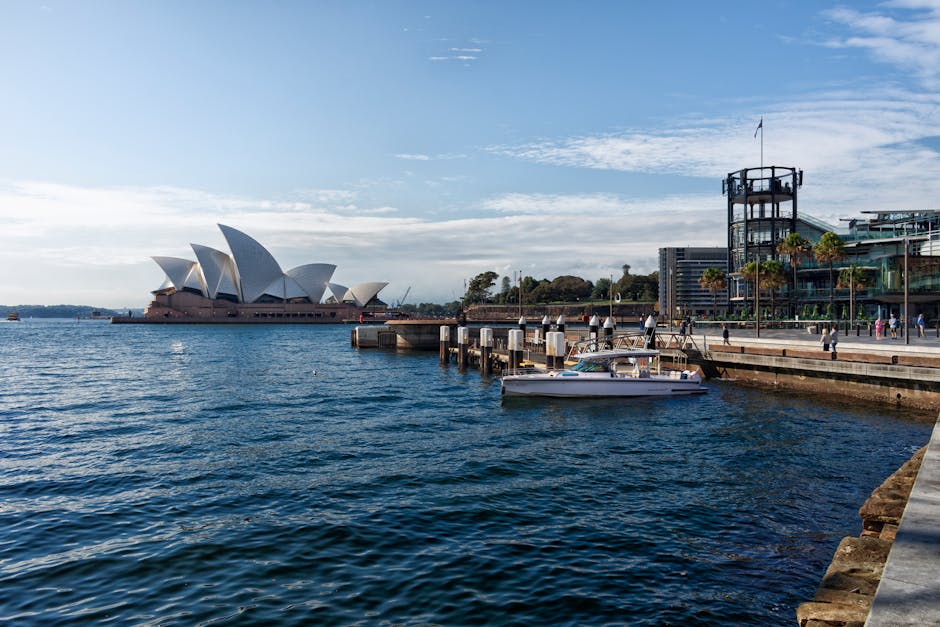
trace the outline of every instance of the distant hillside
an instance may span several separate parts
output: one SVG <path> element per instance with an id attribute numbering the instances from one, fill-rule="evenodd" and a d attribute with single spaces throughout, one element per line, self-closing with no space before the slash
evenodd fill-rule
<path id="1" fill-rule="evenodd" d="M 36 305 L 20 305 L 14 306 L 0 305 L 0 315 L 3 319 L 11 311 L 17 311 L 21 319 L 28 318 L 89 318 L 94 315 L 104 317 L 120 315 L 126 315 L 127 311 L 116 311 L 111 309 L 79 305 L 67 305 L 63 304 L 50 306 Z M 135 315 L 141 312 L 135 310 Z"/>

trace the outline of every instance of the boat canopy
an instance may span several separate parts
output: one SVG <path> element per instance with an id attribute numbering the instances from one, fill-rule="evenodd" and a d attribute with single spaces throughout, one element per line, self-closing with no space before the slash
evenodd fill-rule
<path id="1" fill-rule="evenodd" d="M 626 358 L 656 358 L 660 356 L 659 350 L 645 349 L 609 349 L 582 353 L 574 355 L 581 362 L 591 361 L 608 362 L 612 360 Z"/>

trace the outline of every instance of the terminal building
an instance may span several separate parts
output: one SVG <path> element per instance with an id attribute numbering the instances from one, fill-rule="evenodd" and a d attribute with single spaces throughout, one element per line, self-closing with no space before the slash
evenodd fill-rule
<path id="1" fill-rule="evenodd" d="M 369 282 L 347 287 L 331 281 L 336 265 L 323 263 L 306 264 L 284 271 L 269 251 L 250 236 L 229 226 L 218 225 L 232 254 L 205 246 L 192 243 L 195 260 L 162 256 L 152 257 L 166 275 L 165 283 L 153 293 L 154 297 L 145 314 L 150 318 L 184 318 L 201 320 L 338 322 L 364 316 L 371 317 L 385 315 L 386 305 L 377 298 L 387 282 Z"/>
<path id="2" fill-rule="evenodd" d="M 660 311 L 683 316 L 711 312 L 711 296 L 706 290 L 694 288 L 705 267 L 719 267 L 727 276 L 727 293 L 719 298 L 720 314 L 737 314 L 753 308 L 753 284 L 745 279 L 741 271 L 748 262 L 781 261 L 788 279 L 775 293 L 775 316 L 813 318 L 827 315 L 830 291 L 829 264 L 817 261 L 811 251 L 797 260 L 779 252 L 778 247 L 790 233 L 798 233 L 815 245 L 826 231 L 835 233 L 845 245 L 845 256 L 833 263 L 834 319 L 848 319 L 853 312 L 855 318 L 887 317 L 892 313 L 909 320 L 922 313 L 929 320 L 940 318 L 940 209 L 865 211 L 862 218 L 845 219 L 836 227 L 798 210 L 798 193 L 803 184 L 803 172 L 792 167 L 768 166 L 730 172 L 721 184 L 727 203 L 727 247 L 722 249 L 660 248 Z M 851 289 L 838 283 L 839 271 L 854 265 L 864 278 L 863 285 Z M 707 249 L 713 263 L 691 262 L 689 257 Z M 760 299 L 763 316 L 769 315 L 770 301 L 764 289 Z M 796 267 L 796 285 L 793 281 L 793 263 Z M 903 312 L 905 297 L 910 311 Z M 723 262 L 718 259 L 718 249 L 723 252 Z"/>

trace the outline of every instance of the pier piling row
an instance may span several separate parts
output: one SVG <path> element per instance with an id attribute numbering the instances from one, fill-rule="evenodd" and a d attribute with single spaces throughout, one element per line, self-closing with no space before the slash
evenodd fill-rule
<path id="1" fill-rule="evenodd" d="M 810 391 L 940 411 L 940 352 L 935 347 L 855 342 L 845 336 L 837 352 L 823 352 L 815 340 L 759 338 L 739 338 L 730 345 L 722 345 L 721 337 L 683 336 L 661 332 L 655 336 L 655 347 L 663 352 L 663 357 L 681 361 L 683 367 L 699 369 L 706 378 L 725 378 L 788 389 Z M 424 321 L 392 321 L 383 326 L 367 325 L 353 332 L 353 345 L 361 347 L 382 347 L 440 351 L 442 363 L 449 360 L 451 352 L 456 352 L 458 367 L 467 368 L 470 363 L 473 339 L 479 344 L 479 328 L 457 327 L 456 322 Z M 571 342 L 585 339 L 588 328 L 575 329 L 568 333 L 553 331 L 546 315 L 542 327 L 523 337 L 521 358 L 544 367 L 561 368 Z M 508 348 L 510 327 L 493 326 L 487 362 L 493 368 L 509 367 L 510 359 Z M 548 354 L 550 344 L 547 335 L 555 332 L 568 340 L 568 346 L 552 345 L 551 361 Z M 613 338 L 613 324 L 604 323 L 604 346 Z M 445 338 L 453 339 L 456 334 L 456 345 L 447 344 L 445 357 Z M 472 357 L 475 363 L 481 363 L 475 352 Z"/>

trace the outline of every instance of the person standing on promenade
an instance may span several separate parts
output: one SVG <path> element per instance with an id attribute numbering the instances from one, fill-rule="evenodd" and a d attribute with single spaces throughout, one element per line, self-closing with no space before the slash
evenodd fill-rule
<path id="1" fill-rule="evenodd" d="M 829 336 L 832 352 L 836 354 L 838 339 L 838 327 L 834 326 L 830 332 Z"/>
<path id="2" fill-rule="evenodd" d="M 891 313 L 888 322 L 889 327 L 891 335 L 891 339 L 897 339 L 897 319 L 893 313 Z"/>
<path id="3" fill-rule="evenodd" d="M 918 337 L 925 337 L 925 321 L 923 313 L 920 313 L 916 321 L 916 323 L 918 330 Z"/>
<path id="4" fill-rule="evenodd" d="M 828 352 L 830 343 L 830 334 L 828 328 L 822 328 L 820 342 L 823 348 L 823 351 Z"/>
<path id="5" fill-rule="evenodd" d="M 875 331 L 875 336 L 876 340 L 880 340 L 883 338 L 884 330 L 884 320 L 879 316 L 876 320 L 874 325 Z"/>
<path id="6" fill-rule="evenodd" d="M 730 344 L 729 339 L 729 331 L 727 325 L 728 324 L 723 324 L 722 327 L 722 333 L 723 343 L 724 345 L 728 345 Z"/>

